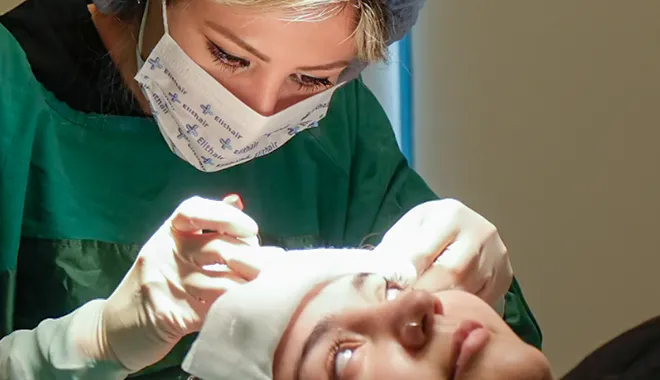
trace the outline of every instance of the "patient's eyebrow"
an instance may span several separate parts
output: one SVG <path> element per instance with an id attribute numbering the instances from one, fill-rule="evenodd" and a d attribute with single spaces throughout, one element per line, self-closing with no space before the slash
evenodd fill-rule
<path id="1" fill-rule="evenodd" d="M 301 372 L 303 366 L 309 354 L 323 339 L 326 336 L 332 331 L 338 328 L 335 317 L 331 315 L 318 322 L 304 343 L 301 355 L 296 366 L 295 379 L 300 380 Z"/>
<path id="2" fill-rule="evenodd" d="M 371 276 L 371 273 L 360 273 L 356 275 L 352 279 L 351 283 L 355 290 L 359 293 L 361 293 L 365 282 L 368 277 Z"/>

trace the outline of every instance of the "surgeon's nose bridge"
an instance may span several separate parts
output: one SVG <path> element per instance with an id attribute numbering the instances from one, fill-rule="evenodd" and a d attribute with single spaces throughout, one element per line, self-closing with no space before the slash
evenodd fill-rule
<path id="1" fill-rule="evenodd" d="M 360 333 L 367 335 L 374 340 L 378 340 L 384 338 L 397 340 L 406 350 L 413 351 L 419 350 L 426 346 L 432 335 L 435 316 L 435 303 L 431 294 L 424 291 L 411 291 L 403 294 L 397 299 L 372 309 L 364 317 Z"/>
<path id="2" fill-rule="evenodd" d="M 265 70 L 261 70 L 253 75 L 255 75 L 249 86 L 245 86 L 237 91 L 240 92 L 239 99 L 255 111 L 264 116 L 270 116 L 278 112 L 285 107 L 282 106 L 285 100 L 282 95 L 282 90 L 286 83 L 287 78 L 281 74 L 273 71 Z"/>

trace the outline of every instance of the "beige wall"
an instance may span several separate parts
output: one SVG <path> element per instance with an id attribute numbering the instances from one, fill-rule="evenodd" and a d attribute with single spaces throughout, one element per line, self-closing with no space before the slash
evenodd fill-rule
<path id="1" fill-rule="evenodd" d="M 0 0 L 0 14 L 2 14 L 12 9 L 16 6 L 24 1 L 25 0 Z"/>
<path id="2" fill-rule="evenodd" d="M 414 39 L 417 167 L 437 192 L 461 199 L 496 223 L 508 245 L 514 267 L 545 334 L 545 351 L 561 375 L 598 344 L 652 315 L 660 314 L 660 118 L 660 1 L 583 0 L 579 1 L 491 1 L 429 0 Z"/>

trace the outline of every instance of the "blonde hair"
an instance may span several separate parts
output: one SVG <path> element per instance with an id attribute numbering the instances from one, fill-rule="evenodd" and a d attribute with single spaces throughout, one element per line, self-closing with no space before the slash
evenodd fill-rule
<path id="1" fill-rule="evenodd" d="M 369 63 L 379 61 L 387 58 L 387 48 L 389 37 L 388 24 L 390 16 L 385 0 L 214 0 L 224 5 L 249 8 L 260 11 L 282 11 L 287 15 L 286 20 L 296 22 L 312 22 L 326 20 L 342 12 L 349 6 L 355 8 L 355 29 L 352 36 L 354 39 L 358 58 Z"/>

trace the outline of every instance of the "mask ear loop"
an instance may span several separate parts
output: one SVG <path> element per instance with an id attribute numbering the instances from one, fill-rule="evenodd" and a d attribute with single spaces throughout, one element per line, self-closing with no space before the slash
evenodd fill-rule
<path id="1" fill-rule="evenodd" d="M 142 56 L 144 33 L 145 28 L 150 6 L 150 1 L 148 0 L 145 3 L 144 11 L 142 17 L 138 35 L 137 50 L 139 61 L 143 61 Z M 164 33 L 169 35 L 169 31 L 167 15 L 167 8 L 166 0 L 162 0 L 162 16 L 164 29 Z"/>
<path id="2" fill-rule="evenodd" d="M 137 51 L 139 60 L 142 61 L 142 45 L 144 45 L 144 30 L 145 26 L 147 23 L 147 16 L 149 13 L 149 0 L 147 0 L 147 1 L 144 5 L 144 11 L 142 14 L 142 21 L 140 21 L 140 29 L 138 32 L 138 42 Z"/>
<path id="3" fill-rule="evenodd" d="M 164 29 L 164 33 L 168 35 L 169 35 L 168 19 L 167 14 L 167 0 L 162 0 L 162 16 Z"/>

